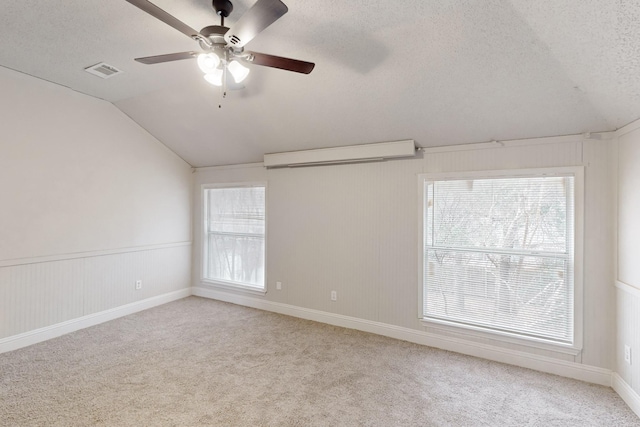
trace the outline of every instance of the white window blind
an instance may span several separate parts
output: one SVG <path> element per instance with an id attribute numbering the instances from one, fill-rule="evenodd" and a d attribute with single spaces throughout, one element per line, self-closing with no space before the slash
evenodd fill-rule
<path id="1" fill-rule="evenodd" d="M 574 344 L 574 176 L 550 176 L 504 177 L 440 180 L 425 179 L 424 186 L 423 318 L 564 344 Z"/>
<path id="2" fill-rule="evenodd" d="M 249 186 L 247 187 L 215 188 L 208 188 L 204 190 L 205 208 L 205 241 L 204 278 L 229 284 L 236 284 L 264 290 L 265 252 L 265 186 Z"/>

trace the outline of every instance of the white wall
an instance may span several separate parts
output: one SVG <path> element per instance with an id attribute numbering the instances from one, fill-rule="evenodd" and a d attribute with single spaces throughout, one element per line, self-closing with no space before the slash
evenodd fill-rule
<path id="1" fill-rule="evenodd" d="M 191 202 L 192 173 L 189 166 L 109 103 L 0 67 L 0 204 L 0 339 L 56 324 L 189 287 L 190 278 Z M 143 279 L 143 290 L 134 291 L 136 279 Z"/>
<path id="2" fill-rule="evenodd" d="M 619 132 L 618 151 L 617 197 L 618 201 L 617 268 L 616 272 L 617 312 L 616 326 L 617 330 L 616 351 L 616 371 L 621 378 L 636 394 L 640 394 L 640 253 L 638 249 L 640 240 L 640 132 L 639 123 L 635 123 Z M 632 356 L 632 365 L 627 364 L 624 360 L 624 344 L 631 346 Z"/>
<path id="3" fill-rule="evenodd" d="M 361 324 L 387 325 L 387 330 L 397 329 L 427 332 L 431 343 L 472 343 L 477 350 L 489 345 L 504 349 L 503 354 L 533 354 L 548 359 L 582 364 L 600 368 L 606 383 L 606 370 L 613 368 L 614 323 L 613 260 L 610 255 L 614 231 L 609 227 L 613 214 L 608 141 L 584 140 L 580 137 L 562 137 L 520 142 L 480 149 L 472 147 L 428 151 L 420 158 L 373 163 L 265 170 L 261 165 L 197 169 L 194 188 L 196 200 L 194 212 L 194 269 L 192 273 L 195 292 L 285 312 L 329 313 L 362 320 Z M 584 350 L 577 356 L 489 339 L 474 338 L 424 327 L 418 320 L 418 263 L 419 257 L 418 174 L 428 172 L 529 168 L 586 165 L 585 217 Z M 268 238 L 267 247 L 267 292 L 261 305 L 230 291 L 211 290 L 200 283 L 201 207 L 199 201 L 201 183 L 264 181 L 268 182 L 267 197 Z M 330 302 L 330 290 L 338 290 L 338 302 Z M 282 291 L 275 290 L 275 281 L 284 282 Z"/>

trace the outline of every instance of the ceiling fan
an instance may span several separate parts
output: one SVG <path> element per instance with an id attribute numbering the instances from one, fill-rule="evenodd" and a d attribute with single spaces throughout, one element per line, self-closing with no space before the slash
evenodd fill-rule
<path id="1" fill-rule="evenodd" d="M 230 28 L 224 26 L 224 20 L 234 10 L 230 0 L 212 0 L 212 6 L 221 19 L 221 25 L 211 25 L 197 31 L 147 0 L 125 0 L 198 42 L 204 52 L 190 51 L 138 58 L 134 59 L 144 64 L 155 64 L 179 60 L 197 58 L 198 65 L 205 74 L 205 80 L 216 86 L 226 85 L 227 74 L 231 74 L 235 83 L 239 83 L 246 78 L 250 70 L 241 63 L 247 63 L 301 73 L 308 74 L 313 70 L 315 63 L 244 50 L 244 46 L 256 36 L 288 11 L 287 7 L 281 0 L 259 0 Z"/>

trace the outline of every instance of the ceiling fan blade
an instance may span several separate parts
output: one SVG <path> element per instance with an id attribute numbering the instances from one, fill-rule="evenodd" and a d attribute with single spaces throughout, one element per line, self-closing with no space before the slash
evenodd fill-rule
<path id="1" fill-rule="evenodd" d="M 309 74 L 315 66 L 314 63 L 293 59 L 256 52 L 248 52 L 244 52 L 249 54 L 245 61 L 253 64 L 286 70 L 305 74 Z"/>
<path id="2" fill-rule="evenodd" d="M 188 59 L 193 59 L 200 53 L 191 51 L 189 52 L 183 52 L 168 54 L 153 56 L 139 58 L 135 58 L 135 61 L 145 64 L 154 64 L 167 62 Z"/>
<path id="3" fill-rule="evenodd" d="M 192 38 L 200 33 L 184 23 L 149 1 L 145 0 L 125 0 L 128 2 L 179 31 L 191 38 Z"/>
<path id="4" fill-rule="evenodd" d="M 285 14 L 288 10 L 287 6 L 280 0 L 259 0 L 245 13 L 239 19 L 229 30 L 224 37 L 225 41 L 231 45 L 238 47 L 243 47 L 257 35 Z"/>

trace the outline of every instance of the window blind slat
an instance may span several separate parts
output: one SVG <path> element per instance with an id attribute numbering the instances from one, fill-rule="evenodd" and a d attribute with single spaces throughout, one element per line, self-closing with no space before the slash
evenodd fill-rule
<path id="1" fill-rule="evenodd" d="M 205 237 L 206 249 L 206 258 L 204 263 L 204 276 L 208 279 L 222 281 L 226 283 L 235 283 L 260 289 L 264 289 L 265 272 L 265 187 L 260 186 L 252 187 L 213 188 L 205 190 L 206 210 L 206 233 Z"/>
<path id="2" fill-rule="evenodd" d="M 208 226 L 210 232 L 253 233 L 264 234 L 265 222 L 265 187 L 241 187 L 239 188 L 220 188 L 208 190 Z"/>
<path id="3" fill-rule="evenodd" d="M 425 181 L 423 312 L 424 317 L 566 343 L 573 343 L 573 235 L 574 211 L 573 196 L 574 178 L 570 176 L 546 176 L 540 177 L 497 178 L 463 180 Z"/>

